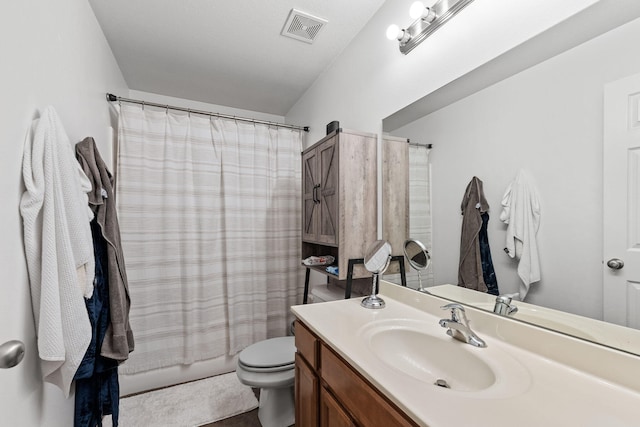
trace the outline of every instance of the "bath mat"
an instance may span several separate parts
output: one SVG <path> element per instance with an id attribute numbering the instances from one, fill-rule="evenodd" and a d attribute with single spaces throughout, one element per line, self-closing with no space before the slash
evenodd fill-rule
<path id="1" fill-rule="evenodd" d="M 258 402 L 251 388 L 240 383 L 234 371 L 226 374 L 187 383 L 144 393 L 121 399 L 120 406 L 119 427 L 195 427 L 224 419 L 254 409 L 258 406 Z M 110 417 L 105 417 L 103 425 L 111 427 Z"/>

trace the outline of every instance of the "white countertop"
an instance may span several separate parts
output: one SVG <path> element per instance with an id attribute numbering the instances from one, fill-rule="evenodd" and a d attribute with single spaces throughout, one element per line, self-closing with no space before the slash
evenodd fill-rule
<path id="1" fill-rule="evenodd" d="M 391 367 L 369 349 L 365 333 L 374 321 L 378 324 L 415 322 L 436 327 L 428 330 L 434 334 L 441 333 L 444 339 L 450 339 L 437 322 L 449 314 L 438 307 L 449 301 L 381 282 L 381 296 L 388 304 L 384 309 L 374 310 L 361 308 L 360 298 L 292 307 L 294 314 L 384 394 L 419 424 L 430 427 L 469 426 L 578 426 L 583 427 L 640 426 L 640 386 L 640 358 L 507 319 L 502 319 L 472 308 L 466 310 L 472 329 L 489 344 L 485 350 L 460 342 L 461 349 L 483 357 L 497 374 L 495 384 L 483 390 L 470 392 L 441 388 L 414 378 Z"/>

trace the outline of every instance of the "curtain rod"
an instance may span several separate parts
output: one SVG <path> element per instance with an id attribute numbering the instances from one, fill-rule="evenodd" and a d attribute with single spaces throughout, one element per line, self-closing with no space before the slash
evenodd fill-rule
<path id="1" fill-rule="evenodd" d="M 301 130 L 305 132 L 309 132 L 309 126 L 301 126 L 291 125 L 268 121 L 235 116 L 211 112 L 168 105 L 126 98 L 117 96 L 107 92 L 106 97 L 109 102 L 126 102 L 136 104 L 175 110 L 189 113 L 193 113 L 222 118 L 235 120 L 252 123 L 257 123 L 292 129 L 297 130 Z"/>

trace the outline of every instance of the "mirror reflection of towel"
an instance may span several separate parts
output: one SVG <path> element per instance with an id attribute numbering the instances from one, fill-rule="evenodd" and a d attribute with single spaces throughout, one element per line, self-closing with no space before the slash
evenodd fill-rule
<path id="1" fill-rule="evenodd" d="M 461 210 L 463 217 L 461 236 L 459 265 L 458 278 L 458 285 L 464 287 L 486 293 L 488 289 L 484 279 L 482 267 L 481 253 L 479 243 L 479 234 L 483 223 L 482 214 L 489 210 L 489 205 L 486 200 L 483 190 L 483 184 L 481 180 L 474 176 L 466 188 L 461 205 Z"/>
<path id="2" fill-rule="evenodd" d="M 517 271 L 522 282 L 520 286 L 520 297 L 523 302 L 531 283 L 539 282 L 541 277 L 538 250 L 536 237 L 539 227 L 541 213 L 538 192 L 528 176 L 524 171 L 520 170 L 515 179 L 507 188 L 502 200 L 503 209 L 499 218 L 507 225 L 506 242 L 505 252 L 512 258 L 519 260 Z"/>

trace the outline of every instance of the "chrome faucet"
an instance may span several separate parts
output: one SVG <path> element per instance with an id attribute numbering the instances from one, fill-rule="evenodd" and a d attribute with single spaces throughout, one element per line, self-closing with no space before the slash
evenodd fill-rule
<path id="1" fill-rule="evenodd" d="M 495 305 L 493 311 L 498 314 L 505 316 L 511 315 L 517 312 L 518 308 L 514 305 L 512 305 L 512 297 L 518 294 L 506 294 L 504 295 L 500 295 L 496 298 Z"/>
<path id="2" fill-rule="evenodd" d="M 487 346 L 484 340 L 480 338 L 470 329 L 468 320 L 463 306 L 456 303 L 451 303 L 441 307 L 443 310 L 450 310 L 451 319 L 441 319 L 439 322 L 440 326 L 447 329 L 447 334 L 454 338 L 477 347 L 483 348 Z"/>

